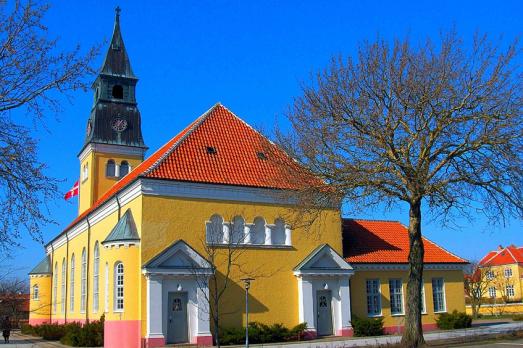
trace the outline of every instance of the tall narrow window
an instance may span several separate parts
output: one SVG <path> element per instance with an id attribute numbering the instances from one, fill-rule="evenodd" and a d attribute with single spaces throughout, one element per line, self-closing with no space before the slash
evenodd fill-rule
<path id="1" fill-rule="evenodd" d="M 245 240 L 245 220 L 240 216 L 235 216 L 233 220 L 231 243 L 234 244 L 243 243 Z"/>
<path id="2" fill-rule="evenodd" d="M 99 263 L 100 259 L 99 250 L 99 245 L 97 240 L 94 247 L 93 258 L 94 256 L 93 277 L 93 310 L 94 312 L 98 312 L 99 304 Z"/>
<path id="3" fill-rule="evenodd" d="M 224 242 L 223 229 L 223 219 L 220 215 L 214 214 L 206 224 L 206 233 L 207 243 L 212 244 L 220 244 Z"/>
<path id="4" fill-rule="evenodd" d="M 400 279 L 389 279 L 390 300 L 391 314 L 403 314 L 403 301 L 402 280 Z"/>
<path id="5" fill-rule="evenodd" d="M 433 278 L 432 280 L 433 294 L 434 312 L 445 312 L 446 310 L 445 302 L 444 287 L 444 282 L 443 278 Z"/>
<path id="6" fill-rule="evenodd" d="M 285 243 L 285 222 L 281 219 L 276 219 L 273 230 L 272 235 L 272 244 L 279 245 L 284 245 Z"/>
<path id="7" fill-rule="evenodd" d="M 70 295 L 69 303 L 70 309 L 69 307 L 70 312 L 74 312 L 74 307 L 75 287 L 75 256 L 73 252 L 70 263 L 70 274 L 69 297 Z"/>
<path id="8" fill-rule="evenodd" d="M 120 174 L 119 172 L 120 177 L 123 177 L 129 173 L 129 165 L 127 161 L 122 161 L 120 165 Z"/>
<path id="9" fill-rule="evenodd" d="M 495 298 L 496 296 L 496 288 L 494 287 L 489 287 L 488 289 L 489 297 L 491 298 Z"/>
<path id="10" fill-rule="evenodd" d="M 59 263 L 55 262 L 54 272 L 53 279 L 53 312 L 56 313 L 57 307 L 57 302 L 58 278 L 58 264 Z"/>
<path id="11" fill-rule="evenodd" d="M 33 300 L 35 300 L 35 301 L 39 300 L 39 287 L 36 283 L 33 287 Z"/>
<path id="12" fill-rule="evenodd" d="M 377 316 L 381 315 L 381 306 L 380 283 L 380 279 L 370 279 L 366 281 L 367 299 L 367 308 L 369 316 Z"/>
<path id="13" fill-rule="evenodd" d="M 254 223 L 251 229 L 251 243 L 254 244 L 264 244 L 265 242 L 265 221 L 262 217 L 258 217 L 254 219 Z"/>
<path id="14" fill-rule="evenodd" d="M 515 296 L 515 292 L 514 287 L 513 285 L 507 285 L 506 287 L 506 291 L 507 297 L 513 297 Z"/>
<path id="15" fill-rule="evenodd" d="M 115 161 L 111 159 L 109 160 L 108 161 L 106 167 L 106 176 L 109 177 L 115 177 L 116 173 L 116 168 Z"/>
<path id="16" fill-rule="evenodd" d="M 422 279 L 421 290 L 421 295 L 420 299 L 421 303 L 421 313 L 424 314 L 426 313 L 426 308 L 425 295 L 424 286 L 424 282 Z"/>
<path id="17" fill-rule="evenodd" d="M 61 312 L 64 313 L 65 311 L 66 288 L 66 262 L 65 258 L 63 258 L 62 265 L 61 284 Z"/>
<path id="18" fill-rule="evenodd" d="M 508 268 L 504 270 L 504 274 L 506 278 L 508 278 L 512 277 L 512 269 L 510 268 Z"/>
<path id="19" fill-rule="evenodd" d="M 109 269 L 107 261 L 105 264 L 105 277 L 104 296 L 104 306 L 105 312 L 108 312 L 109 310 Z"/>
<path id="20" fill-rule="evenodd" d="M 115 271 L 114 284 L 115 292 L 114 305 L 115 311 L 123 311 L 124 307 L 124 268 L 123 263 L 119 262 L 115 265 Z"/>
<path id="21" fill-rule="evenodd" d="M 81 270 L 81 297 L 80 310 L 81 312 L 85 312 L 86 308 L 86 294 L 87 288 L 86 290 L 87 283 L 86 285 L 87 277 L 86 279 L 87 273 L 87 261 L 86 250 L 84 247 L 82 251 Z"/>

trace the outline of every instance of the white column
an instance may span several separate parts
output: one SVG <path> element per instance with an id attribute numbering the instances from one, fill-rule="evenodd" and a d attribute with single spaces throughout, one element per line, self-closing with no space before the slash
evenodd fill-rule
<path id="1" fill-rule="evenodd" d="M 339 280 L 340 294 L 340 300 L 341 328 L 335 328 L 339 330 L 350 329 L 352 328 L 351 324 L 350 299 L 350 293 L 349 280 L 350 276 L 341 276 Z"/>
<path id="2" fill-rule="evenodd" d="M 147 275 L 147 331 L 146 338 L 165 338 L 162 330 L 163 303 L 162 305 L 162 285 L 163 281 L 161 276 Z"/>
<path id="3" fill-rule="evenodd" d="M 120 175 L 120 165 L 117 163 L 115 163 L 115 177 L 119 177 Z"/>
<path id="4" fill-rule="evenodd" d="M 244 228 L 244 244 L 250 244 L 251 242 L 251 230 L 253 226 L 253 224 L 249 223 L 250 224 L 245 223 Z"/>
<path id="5" fill-rule="evenodd" d="M 272 230 L 271 226 L 274 226 L 272 225 L 266 224 L 265 229 L 265 244 L 267 245 L 271 245 L 272 243 Z"/>
<path id="6" fill-rule="evenodd" d="M 229 224 L 225 222 L 223 224 L 223 243 L 225 244 L 229 244 L 230 238 L 230 231 Z"/>
<path id="7" fill-rule="evenodd" d="M 197 286 L 198 319 L 197 320 L 197 336 L 211 336 L 210 327 L 210 316 L 209 305 L 207 299 L 209 295 L 209 291 L 206 282 L 205 286 Z"/>
<path id="8" fill-rule="evenodd" d="M 291 234 L 291 229 L 289 225 L 285 225 L 285 245 L 290 246 L 292 245 Z"/>
<path id="9" fill-rule="evenodd" d="M 299 322 L 302 323 L 304 322 L 307 323 L 307 328 L 316 331 L 315 322 L 314 308 L 313 295 L 314 297 L 312 282 L 299 276 L 298 281 L 299 310 Z"/>

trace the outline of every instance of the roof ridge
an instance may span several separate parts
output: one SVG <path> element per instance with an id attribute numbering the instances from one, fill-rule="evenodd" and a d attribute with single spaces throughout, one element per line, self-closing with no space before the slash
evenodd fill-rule
<path id="1" fill-rule="evenodd" d="M 512 252 L 510 250 L 510 246 L 509 246 L 505 248 L 510 254 L 515 262 L 516 263 L 518 263 L 519 262 Z"/>
<path id="2" fill-rule="evenodd" d="M 424 236 L 422 236 L 422 238 L 430 243 L 431 243 L 435 246 L 441 249 L 455 257 L 463 261 L 468 263 L 469 261 L 455 254 L 443 247 L 436 243 Z"/>
<path id="3" fill-rule="evenodd" d="M 180 133 L 182 133 L 187 130 L 183 136 L 175 142 L 171 147 L 166 150 L 162 156 L 152 164 L 150 165 L 148 169 L 144 170 L 140 176 L 146 176 L 156 169 L 163 161 L 167 157 L 197 128 L 203 123 L 215 108 L 219 106 L 224 106 L 220 102 L 216 102 L 212 107 L 207 110 L 194 121 L 187 127 L 183 129 Z M 168 142 L 176 138 L 178 134 L 171 138 Z"/>
<path id="4" fill-rule="evenodd" d="M 402 224 L 399 220 L 394 220 L 376 219 L 369 219 L 351 218 L 342 218 L 342 220 L 362 221 L 375 222 L 393 222 L 398 223 L 405 227 L 407 227 L 406 226 Z"/>

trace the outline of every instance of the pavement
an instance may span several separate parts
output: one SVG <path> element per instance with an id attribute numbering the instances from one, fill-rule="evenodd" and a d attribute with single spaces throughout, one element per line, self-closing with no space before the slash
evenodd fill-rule
<path id="1" fill-rule="evenodd" d="M 523 347 L 523 339 L 519 339 L 517 340 L 506 340 L 487 342 L 480 342 L 473 344 L 461 345 L 455 346 L 451 346 L 448 348 L 462 348 L 466 347 L 487 348 L 519 348 Z"/>

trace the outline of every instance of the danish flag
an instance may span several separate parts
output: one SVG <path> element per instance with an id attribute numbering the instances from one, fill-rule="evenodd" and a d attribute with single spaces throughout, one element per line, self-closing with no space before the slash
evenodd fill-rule
<path id="1" fill-rule="evenodd" d="M 76 181 L 72 188 L 64 195 L 64 199 L 67 200 L 68 200 L 73 197 L 78 195 L 79 193 L 79 181 Z"/>

